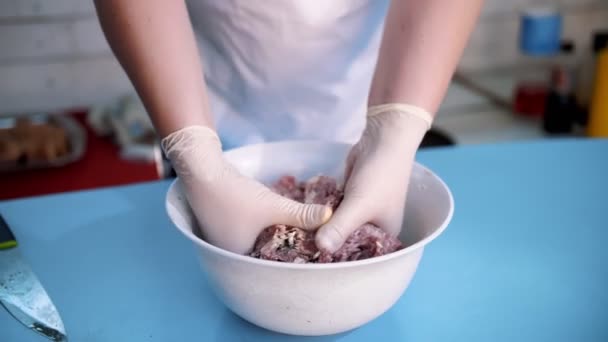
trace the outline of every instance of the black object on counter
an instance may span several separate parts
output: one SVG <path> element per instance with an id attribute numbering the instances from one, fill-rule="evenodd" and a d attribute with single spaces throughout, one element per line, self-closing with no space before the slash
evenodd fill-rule
<path id="1" fill-rule="evenodd" d="M 434 128 L 426 133 L 420 145 L 420 148 L 436 147 L 445 146 L 455 145 L 454 140 L 450 136 L 443 132 Z"/>
<path id="2" fill-rule="evenodd" d="M 574 119 L 579 110 L 575 100 L 574 96 L 570 94 L 566 95 L 559 94 L 558 92 L 551 92 L 548 96 L 547 100 L 546 111 L 543 122 L 543 128 L 547 133 L 554 134 L 563 134 L 572 132 Z"/>

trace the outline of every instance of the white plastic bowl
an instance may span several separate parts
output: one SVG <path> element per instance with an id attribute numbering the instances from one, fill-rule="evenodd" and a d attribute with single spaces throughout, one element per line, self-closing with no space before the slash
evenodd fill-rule
<path id="1" fill-rule="evenodd" d="M 330 264 L 293 264 L 262 260 L 236 254 L 216 247 L 199 238 L 198 229 L 185 198 L 181 193 L 179 180 L 174 181 L 167 192 L 166 207 L 169 217 L 178 229 L 194 243 L 200 262 L 210 281 L 214 292 L 229 309 L 251 323 L 276 332 L 295 335 L 327 335 L 345 332 L 361 326 L 378 317 L 392 307 L 404 293 L 416 271 L 426 245 L 442 233 L 452 218 L 453 210 L 453 198 L 446 184 L 429 170 L 415 163 L 409 187 L 403 229 L 400 237 L 407 247 L 397 252 L 380 257 L 365 260 Z M 326 142 L 306 142 L 301 141 L 253 145 L 228 151 L 225 155 L 241 172 L 264 182 L 271 182 L 286 173 L 304 179 L 320 173 L 340 178 L 350 145 Z M 379 175 L 379 181 L 391 181 Z"/>

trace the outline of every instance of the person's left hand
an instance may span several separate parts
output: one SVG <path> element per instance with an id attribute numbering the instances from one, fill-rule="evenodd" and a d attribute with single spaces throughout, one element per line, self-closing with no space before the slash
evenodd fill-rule
<path id="1" fill-rule="evenodd" d="M 432 116 L 422 108 L 401 104 L 388 104 L 372 107 L 368 111 L 367 123 L 361 138 L 349 153 L 345 174 L 344 198 L 332 217 L 328 222 L 319 228 L 316 237 L 316 243 L 319 248 L 333 253 L 340 248 L 350 234 L 365 223 L 372 223 L 394 236 L 400 232 L 411 171 L 417 150 L 432 121 Z"/>

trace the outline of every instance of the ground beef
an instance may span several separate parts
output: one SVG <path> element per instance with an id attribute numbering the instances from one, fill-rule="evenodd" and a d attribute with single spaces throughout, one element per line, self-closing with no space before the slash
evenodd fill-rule
<path id="1" fill-rule="evenodd" d="M 256 258 L 285 262 L 300 263 L 327 263 L 360 260 L 383 255 L 402 249 L 402 243 L 396 238 L 391 236 L 372 224 L 365 224 L 354 231 L 339 250 L 332 254 L 319 250 L 315 243 L 315 233 L 298 228 L 282 225 L 277 225 L 266 228 L 257 238 L 253 250 L 249 255 Z M 325 176 L 314 177 L 304 182 L 298 182 L 294 176 L 283 176 L 270 187 L 277 193 L 300 202 L 329 205 L 335 210 L 339 205 L 344 196 L 335 179 Z"/>

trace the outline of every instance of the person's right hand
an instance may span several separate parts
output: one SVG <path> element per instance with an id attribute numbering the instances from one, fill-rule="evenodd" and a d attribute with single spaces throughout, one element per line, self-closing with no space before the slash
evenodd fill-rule
<path id="1" fill-rule="evenodd" d="M 240 254 L 249 252 L 262 230 L 274 224 L 282 224 L 314 230 L 329 220 L 332 214 L 331 208 L 322 205 L 302 204 L 275 193 L 263 184 L 240 173 L 223 158 L 220 140 L 213 130 L 204 126 L 189 126 L 170 134 L 161 140 L 161 145 L 182 183 L 187 200 L 207 241 L 216 246 Z"/>

